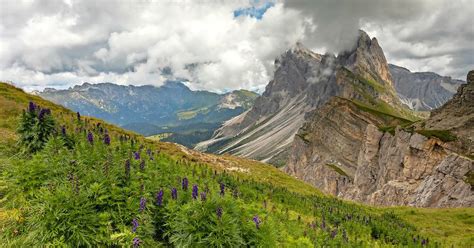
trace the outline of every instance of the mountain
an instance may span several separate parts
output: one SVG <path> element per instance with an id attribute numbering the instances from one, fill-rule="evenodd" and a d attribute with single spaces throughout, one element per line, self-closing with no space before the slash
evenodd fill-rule
<path id="1" fill-rule="evenodd" d="M 465 82 L 461 80 L 453 79 L 449 77 L 444 77 L 432 72 L 411 72 L 407 69 L 393 64 L 389 64 L 389 68 L 392 78 L 394 86 L 402 102 L 409 106 L 411 109 L 419 111 L 429 111 L 438 108 L 450 99 L 455 94 L 458 87 Z"/>
<path id="2" fill-rule="evenodd" d="M 335 98 L 311 114 L 304 126 L 300 129 L 293 143 L 288 163 L 284 170 L 288 173 L 308 182 L 327 193 L 343 198 L 378 205 L 407 205 L 421 207 L 474 207 L 474 70 L 468 74 L 468 84 L 460 86 L 456 95 L 442 107 L 432 112 L 427 120 L 414 122 L 389 113 L 380 111 L 347 99 Z"/>
<path id="3" fill-rule="evenodd" d="M 226 120 L 243 112 L 251 106 L 258 94 L 244 90 L 233 91 L 226 94 L 220 94 L 204 91 L 193 91 L 179 81 L 169 81 L 159 88 L 150 85 L 140 86 L 125 86 L 108 83 L 92 84 L 86 83 L 64 90 L 47 89 L 39 93 L 40 96 L 71 109 L 92 116 L 103 119 L 147 136 L 170 131 L 165 129 L 186 127 L 187 132 L 205 132 L 203 139 L 210 137 L 217 125 Z M 198 141 L 190 142 L 185 138 L 182 143 L 192 147 Z M 172 136 L 179 136 L 183 133 L 173 132 Z M 203 126 L 207 127 L 202 131 Z"/>
<path id="4" fill-rule="evenodd" d="M 126 247 L 139 245 L 145 247 L 202 246 L 252 246 L 275 247 L 350 246 L 387 247 L 400 246 L 421 247 L 427 244 L 437 247 L 453 245 L 463 247 L 472 246 L 472 213 L 467 209 L 376 208 L 347 202 L 323 195 L 307 184 L 291 177 L 271 166 L 258 162 L 235 157 L 204 154 L 170 143 L 155 142 L 95 118 L 80 116 L 68 109 L 4 83 L 0 83 L 0 157 L 0 238 L 4 247 L 32 247 L 55 246 L 67 247 L 100 246 Z M 34 154 L 20 154 L 19 135 L 15 131 L 26 115 L 31 114 L 36 121 L 41 121 L 40 109 L 48 109 L 58 131 L 51 134 L 43 149 Z M 65 146 L 64 139 L 73 141 L 69 147 Z M 193 192 L 199 192 L 198 199 L 193 199 Z"/>
<path id="5" fill-rule="evenodd" d="M 267 86 L 264 93 L 256 99 L 254 106 L 248 111 L 224 123 L 222 127 L 217 130 L 211 139 L 197 144 L 196 149 L 220 154 L 229 153 L 259 160 L 281 166 L 286 164 L 290 147 L 296 134 L 305 121 L 305 115 L 311 111 L 320 107 L 335 96 L 353 99 L 370 106 L 392 112 L 410 119 L 417 118 L 403 107 L 396 94 L 392 82 L 389 68 L 382 50 L 375 38 L 371 39 L 365 32 L 360 31 L 359 38 L 353 48 L 336 56 L 331 54 L 321 55 L 314 53 L 300 44 L 289 50 L 274 62 L 276 67 L 274 78 Z"/>

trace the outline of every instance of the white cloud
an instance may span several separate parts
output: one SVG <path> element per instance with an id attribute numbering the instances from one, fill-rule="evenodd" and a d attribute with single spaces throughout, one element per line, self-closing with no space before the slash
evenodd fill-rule
<path id="1" fill-rule="evenodd" d="M 413 70 L 427 70 L 463 78 L 467 68 L 474 67 L 472 41 L 474 37 L 471 15 L 474 10 L 464 7 L 470 5 L 464 0 L 448 4 L 444 0 L 396 1 L 388 0 L 383 2 L 371 0 L 350 1 L 300 0 L 283 2 L 276 0 L 275 5 L 267 10 L 260 20 L 247 16 L 234 17 L 234 11 L 252 4 L 262 4 L 262 1 L 227 1 L 133 0 L 100 2 L 95 0 L 33 0 L 29 1 L 3 1 L 0 10 L 0 79 L 16 82 L 19 86 L 34 89 L 51 86 L 64 88 L 87 81 L 92 83 L 109 82 L 124 84 L 149 84 L 160 85 L 168 78 L 187 78 L 191 88 L 221 91 L 239 88 L 261 89 L 271 80 L 274 59 L 298 40 L 303 40 L 308 46 L 321 51 L 336 51 L 349 45 L 358 28 L 363 27 L 372 35 L 377 36 L 390 61 Z M 173 73 L 164 75 L 163 71 Z"/>

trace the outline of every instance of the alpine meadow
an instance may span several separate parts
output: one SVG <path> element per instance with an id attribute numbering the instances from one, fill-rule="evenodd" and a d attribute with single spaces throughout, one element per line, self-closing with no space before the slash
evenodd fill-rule
<path id="1" fill-rule="evenodd" d="M 421 0 L 354 1 L 344 0 L 250 0 L 234 1 L 128 0 L 118 1 L 40 0 L 24 1 L 4 0 L 0 9 L 0 215 L 0 247 L 299 247 L 474 247 L 474 9 L 469 1 Z"/>

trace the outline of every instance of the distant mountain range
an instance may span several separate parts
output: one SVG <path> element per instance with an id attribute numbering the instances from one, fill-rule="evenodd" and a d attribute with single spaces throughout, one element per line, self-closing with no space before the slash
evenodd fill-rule
<path id="1" fill-rule="evenodd" d="M 393 64 L 389 64 L 389 68 L 394 86 L 402 102 L 414 110 L 423 111 L 428 111 L 439 107 L 452 98 L 461 84 L 465 84 L 466 82 L 462 80 L 457 80 L 431 72 L 412 72 L 405 68 Z"/>
<path id="2" fill-rule="evenodd" d="M 313 185 L 325 192 L 342 198 L 379 205 L 409 205 L 421 207 L 474 207 L 474 148 L 474 105 L 474 72 L 470 73 L 469 84 L 460 85 L 461 81 L 452 82 L 433 73 L 412 73 L 405 69 L 389 65 L 377 40 L 360 31 L 359 38 L 353 48 L 336 56 L 330 54 L 322 55 L 314 53 L 300 44 L 286 52 L 275 61 L 276 68 L 273 80 L 268 84 L 264 93 L 257 98 L 252 109 L 224 123 L 209 140 L 198 143 L 196 149 L 222 154 L 227 153 L 263 161 L 281 167 L 286 172 Z M 420 114 L 409 108 L 407 98 L 418 99 L 420 104 L 410 105 L 414 109 L 430 109 L 444 103 L 443 107 L 431 113 L 431 117 L 425 120 Z M 455 88 L 459 90 L 452 100 L 446 103 Z M 399 97 L 396 88 L 403 91 Z"/>
<path id="3" fill-rule="evenodd" d="M 86 83 L 64 90 L 46 89 L 42 92 L 37 93 L 42 97 L 64 106 L 85 115 L 97 117 L 147 136 L 163 133 L 167 133 L 165 140 L 175 141 L 191 147 L 198 141 L 210 137 L 215 129 L 223 122 L 249 109 L 258 95 L 253 92 L 245 90 L 238 90 L 225 94 L 221 94 L 205 91 L 192 91 L 180 81 L 168 81 L 163 86 L 157 87 L 149 85 L 141 86 L 126 86 L 109 83 L 92 84 Z"/>

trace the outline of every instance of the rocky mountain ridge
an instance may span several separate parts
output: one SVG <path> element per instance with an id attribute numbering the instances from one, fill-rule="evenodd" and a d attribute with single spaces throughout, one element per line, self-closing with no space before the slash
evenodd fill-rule
<path id="1" fill-rule="evenodd" d="M 473 151 L 474 115 L 474 71 L 470 71 L 467 84 L 461 86 L 454 98 L 433 113 L 428 120 L 412 123 L 408 120 L 378 112 L 347 99 L 333 99 L 320 109 L 314 112 L 295 138 L 287 165 L 284 169 L 286 172 L 310 183 L 327 193 L 343 198 L 378 205 L 407 205 L 421 207 L 474 207 L 474 155 Z"/>
<path id="2" fill-rule="evenodd" d="M 212 133 L 222 122 L 239 114 L 250 108 L 258 94 L 244 90 L 238 90 L 224 94 L 219 94 L 206 91 L 192 91 L 180 81 L 168 81 L 164 85 L 157 87 L 149 85 L 139 86 L 127 86 L 110 83 L 91 84 L 86 83 L 64 90 L 46 89 L 38 94 L 40 96 L 78 112 L 106 120 L 110 122 L 147 136 L 165 132 L 171 132 L 175 133 L 185 128 L 188 132 L 198 132 L 205 133 L 204 138 L 208 138 Z M 189 145 L 185 141 L 181 144 Z"/>
<path id="3" fill-rule="evenodd" d="M 299 44 L 281 55 L 275 62 L 276 68 L 274 78 L 267 86 L 264 93 L 256 100 L 252 109 L 224 123 L 222 127 L 218 129 L 210 140 L 200 143 L 195 147 L 199 150 L 220 153 L 228 153 L 251 158 L 278 165 L 284 165 L 288 156 L 289 148 L 297 131 L 303 124 L 307 113 L 325 104 L 331 97 L 338 96 L 350 99 L 357 99 L 370 105 L 385 106 L 389 105 L 394 106 L 393 110 L 403 115 L 407 114 L 398 98 L 392 85 L 388 65 L 382 50 L 375 38 L 371 39 L 365 32 L 360 31 L 360 36 L 354 48 L 337 56 L 331 54 L 319 55 Z"/>
<path id="4" fill-rule="evenodd" d="M 405 68 L 393 64 L 389 64 L 389 69 L 392 76 L 393 84 L 402 102 L 414 110 L 421 111 L 429 111 L 437 108 L 441 106 L 455 95 L 457 89 L 460 85 L 465 83 L 465 81 L 453 79 L 449 77 L 444 77 L 432 72 L 412 72 Z"/>

